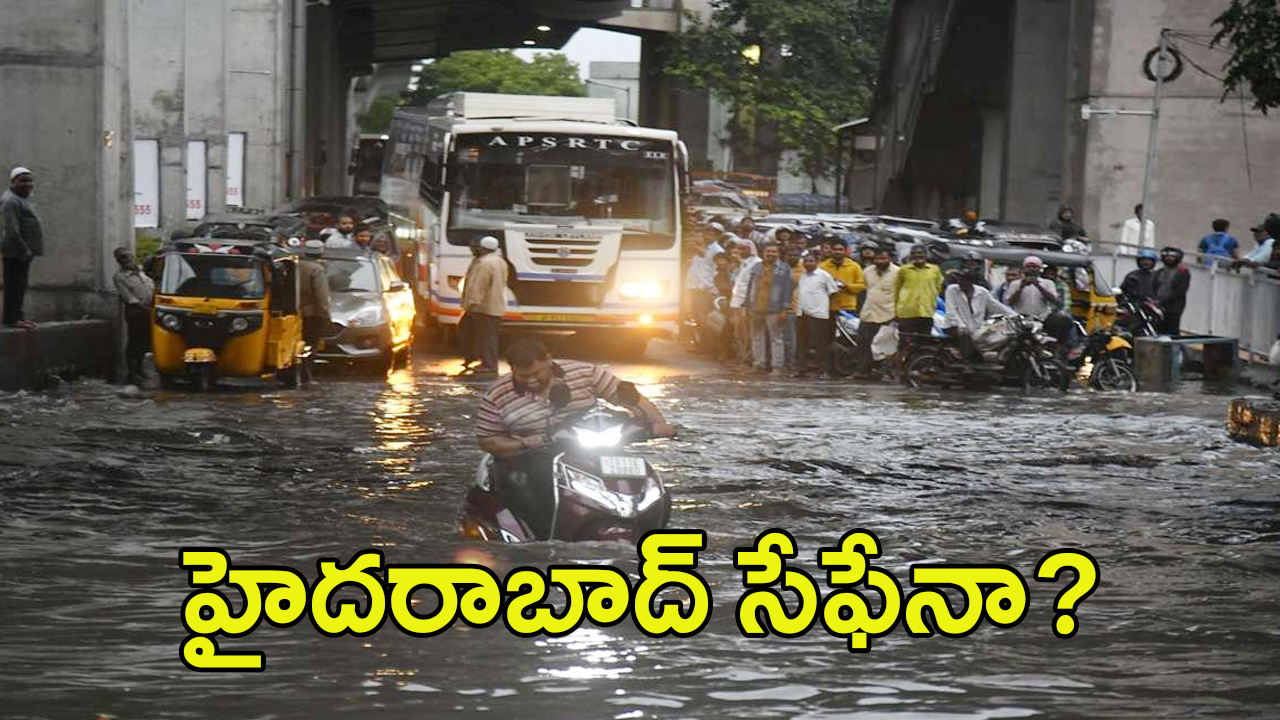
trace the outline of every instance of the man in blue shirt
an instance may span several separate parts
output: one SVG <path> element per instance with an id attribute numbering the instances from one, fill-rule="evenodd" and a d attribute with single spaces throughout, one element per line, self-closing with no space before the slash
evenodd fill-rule
<path id="1" fill-rule="evenodd" d="M 1206 236 L 1201 240 L 1198 247 L 1203 256 L 1201 263 L 1208 267 L 1212 267 L 1221 262 L 1220 258 L 1235 260 L 1238 256 L 1239 244 L 1237 240 L 1227 232 L 1230 225 L 1226 219 L 1217 219 L 1212 222 L 1213 233 Z"/>

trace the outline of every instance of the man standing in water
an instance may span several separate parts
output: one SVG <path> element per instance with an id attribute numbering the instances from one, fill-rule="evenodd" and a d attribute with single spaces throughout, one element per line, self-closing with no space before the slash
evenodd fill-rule
<path id="1" fill-rule="evenodd" d="M 120 269 L 113 275 L 113 284 L 119 295 L 123 306 L 126 331 L 126 354 L 128 382 L 140 386 L 145 377 L 143 366 L 146 353 L 150 347 L 151 311 L 154 292 L 154 283 L 140 268 L 132 252 L 125 248 L 117 248 L 113 253 Z"/>
<path id="2" fill-rule="evenodd" d="M 466 324 L 465 332 L 471 343 L 464 339 L 464 346 L 468 359 L 479 358 L 482 364 L 473 371 L 477 373 L 496 373 L 498 369 L 499 333 L 501 320 L 506 311 L 507 263 L 498 251 L 500 243 L 493 235 L 482 238 L 473 250 L 476 254 L 465 276 L 462 292 L 463 320 Z"/>
<path id="3" fill-rule="evenodd" d="M 43 229 L 39 218 L 29 200 L 35 184 L 33 173 L 25 167 L 16 167 L 10 173 L 10 188 L 0 197 L 0 253 L 3 257 L 3 326 L 33 329 L 37 326 L 24 318 L 23 308 L 31 264 L 34 258 L 43 254 Z"/>
<path id="4" fill-rule="evenodd" d="M 304 256 L 298 266 L 300 285 L 300 313 L 303 319 L 304 341 L 311 346 L 313 355 L 317 350 L 319 342 L 332 333 L 331 302 L 327 272 L 322 260 L 326 244 L 318 240 L 308 240 L 304 247 Z M 312 370 L 310 357 L 305 367 L 307 372 L 308 382 L 312 381 Z"/>

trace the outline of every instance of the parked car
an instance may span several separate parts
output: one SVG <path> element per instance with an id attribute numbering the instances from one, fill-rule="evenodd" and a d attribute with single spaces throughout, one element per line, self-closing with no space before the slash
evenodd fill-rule
<path id="1" fill-rule="evenodd" d="M 407 363 L 411 355 L 416 312 L 412 290 L 400 277 L 392 261 L 386 256 L 375 253 L 371 255 L 359 250 L 331 250 L 324 253 L 331 294 L 331 318 L 333 322 L 333 335 L 321 340 L 315 351 L 317 358 L 323 361 L 367 364 L 383 373 L 400 363 Z"/>

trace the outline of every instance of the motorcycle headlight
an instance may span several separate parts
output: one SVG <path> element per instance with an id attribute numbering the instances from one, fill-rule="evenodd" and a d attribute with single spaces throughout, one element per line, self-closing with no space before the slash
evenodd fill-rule
<path id="1" fill-rule="evenodd" d="M 237 317 L 232 322 L 230 326 L 232 332 L 241 333 L 248 329 L 249 325 L 249 321 L 243 317 Z"/>
<path id="2" fill-rule="evenodd" d="M 597 448 L 614 447 L 620 445 L 622 440 L 622 425 L 617 425 L 598 432 L 580 428 L 575 428 L 578 443 L 584 448 Z"/>
<path id="3" fill-rule="evenodd" d="M 580 497 L 601 508 L 622 518 L 630 518 L 637 514 L 637 507 L 632 497 L 609 490 L 599 478 L 572 467 L 564 466 L 564 475 L 568 485 Z"/>
<path id="4" fill-rule="evenodd" d="M 381 305 L 373 305 L 362 309 L 352 315 L 348 322 L 351 327 L 372 327 L 383 323 L 383 311 Z"/>
<path id="5" fill-rule="evenodd" d="M 168 330 L 175 332 L 179 331 L 182 325 L 181 320 L 177 315 L 166 313 L 160 314 L 160 322 L 161 326 Z"/>
<path id="6" fill-rule="evenodd" d="M 655 300 L 661 297 L 665 290 L 665 283 L 657 281 L 642 281 L 640 282 L 625 282 L 620 286 L 619 291 L 623 298 L 631 300 Z"/>

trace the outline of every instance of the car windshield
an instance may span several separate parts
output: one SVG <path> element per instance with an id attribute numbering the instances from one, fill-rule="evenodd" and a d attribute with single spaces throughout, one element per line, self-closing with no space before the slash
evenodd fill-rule
<path id="1" fill-rule="evenodd" d="M 360 292 L 366 292 L 375 293 L 379 292 L 378 274 L 377 269 L 373 262 L 365 259 L 328 259 L 327 264 L 327 271 L 330 288 L 333 292 L 353 293 Z"/>
<path id="2" fill-rule="evenodd" d="M 450 188 L 452 195 L 451 229 L 499 229 L 507 222 L 566 224 L 574 223 L 621 227 L 628 232 L 674 235 L 675 188 L 670 142 L 606 136 L 573 137 L 542 133 L 461 135 L 450 167 Z"/>
<path id="3" fill-rule="evenodd" d="M 265 273 L 261 261 L 250 257 L 215 254 L 202 255 L 186 254 L 174 254 L 166 257 L 163 266 L 159 291 L 164 294 L 193 297 L 244 299 L 259 299 L 265 296 Z"/>

